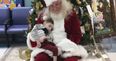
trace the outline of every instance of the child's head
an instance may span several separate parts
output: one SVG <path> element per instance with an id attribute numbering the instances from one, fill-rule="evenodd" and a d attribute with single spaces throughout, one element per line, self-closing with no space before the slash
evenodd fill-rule
<path id="1" fill-rule="evenodd" d="M 47 18 L 49 19 L 45 20 L 43 24 L 48 31 L 52 31 L 53 29 L 54 22 L 53 22 L 52 18 Z"/>

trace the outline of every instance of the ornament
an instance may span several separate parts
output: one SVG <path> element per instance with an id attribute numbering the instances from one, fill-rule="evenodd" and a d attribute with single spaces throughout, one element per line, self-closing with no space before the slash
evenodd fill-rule
<path id="1" fill-rule="evenodd" d="M 16 7 L 16 4 L 13 2 L 12 2 L 9 7 L 11 11 L 14 7 Z"/>

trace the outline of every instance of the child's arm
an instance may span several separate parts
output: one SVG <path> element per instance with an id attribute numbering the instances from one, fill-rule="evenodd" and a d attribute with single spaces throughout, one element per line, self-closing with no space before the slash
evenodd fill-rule
<path id="1" fill-rule="evenodd" d="M 38 38 L 37 41 L 37 46 L 40 47 L 41 47 L 41 43 L 45 41 L 46 38 L 47 40 L 47 37 L 46 36 L 42 36 Z"/>
<path id="2" fill-rule="evenodd" d="M 37 41 L 37 46 L 38 48 L 42 46 L 41 45 L 40 41 Z"/>
<path id="3" fill-rule="evenodd" d="M 41 43 L 45 41 L 47 38 L 47 36 L 42 36 L 38 38 L 37 41 Z"/>

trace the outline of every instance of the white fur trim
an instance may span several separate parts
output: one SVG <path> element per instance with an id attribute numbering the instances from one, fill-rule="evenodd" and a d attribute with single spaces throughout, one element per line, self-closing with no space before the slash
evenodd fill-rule
<path id="1" fill-rule="evenodd" d="M 62 39 L 66 38 L 66 34 L 64 26 L 64 18 L 60 18 L 56 19 L 53 18 L 54 22 L 54 30 L 52 32 L 54 38 L 53 42 L 56 44 L 57 44 L 62 41 Z"/>
<path id="2" fill-rule="evenodd" d="M 32 47 L 30 41 L 30 33 L 28 33 L 27 38 L 27 42 L 26 40 L 28 48 L 32 50 L 36 49 L 38 47 Z"/>
<path id="3" fill-rule="evenodd" d="M 45 50 L 45 54 L 46 52 L 51 58 L 53 55 L 52 51 L 48 50 Z"/>
<path id="4" fill-rule="evenodd" d="M 44 49 L 40 49 L 38 48 L 32 51 L 30 61 L 34 61 L 34 57 L 38 54 L 46 50 Z"/>
<path id="5" fill-rule="evenodd" d="M 78 55 L 82 57 L 82 58 L 86 58 L 88 55 L 87 51 L 83 46 L 79 45 L 77 45 L 78 47 L 78 51 L 80 52 L 75 51 L 75 52 L 71 54 L 76 55 Z"/>
<path id="6" fill-rule="evenodd" d="M 31 35 L 31 33 L 29 33 L 29 37 L 31 41 L 36 41 Z"/>
<path id="7" fill-rule="evenodd" d="M 43 16 L 43 20 L 47 20 L 48 16 Z"/>
<path id="8" fill-rule="evenodd" d="M 63 53 L 62 56 L 62 57 L 67 58 L 65 57 L 78 56 L 82 56 L 80 57 L 85 58 L 89 55 L 88 54 L 86 50 L 83 46 L 79 45 L 77 45 L 73 42 L 65 38 L 66 39 L 64 39 L 59 43 L 56 45 L 63 50 L 61 51 L 65 51 L 67 53 Z"/>
<path id="9" fill-rule="evenodd" d="M 87 51 L 81 46 L 80 47 L 79 45 L 77 50 L 73 52 L 65 53 L 62 55 L 64 58 L 74 56 L 79 56 L 83 58 L 86 58 L 88 55 Z"/>
<path id="10" fill-rule="evenodd" d="M 47 54 L 51 57 L 53 56 L 53 53 L 51 51 L 44 49 L 40 48 L 36 48 L 36 49 L 32 51 L 31 56 L 31 57 L 30 61 L 34 61 L 34 57 L 38 54 L 42 52 L 46 53 Z"/>
<path id="11" fill-rule="evenodd" d="M 50 6 L 54 1 L 58 1 L 56 0 L 44 0 L 46 4 L 46 6 Z"/>

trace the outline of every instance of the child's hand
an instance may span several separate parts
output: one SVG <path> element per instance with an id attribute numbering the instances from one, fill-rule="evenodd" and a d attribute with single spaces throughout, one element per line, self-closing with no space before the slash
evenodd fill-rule
<path id="1" fill-rule="evenodd" d="M 39 38 L 39 40 L 41 43 L 44 42 L 45 38 L 46 39 L 48 38 L 45 36 L 43 36 Z"/>
<path id="2" fill-rule="evenodd" d="M 38 40 L 37 43 L 37 47 L 41 47 L 41 44 Z"/>

